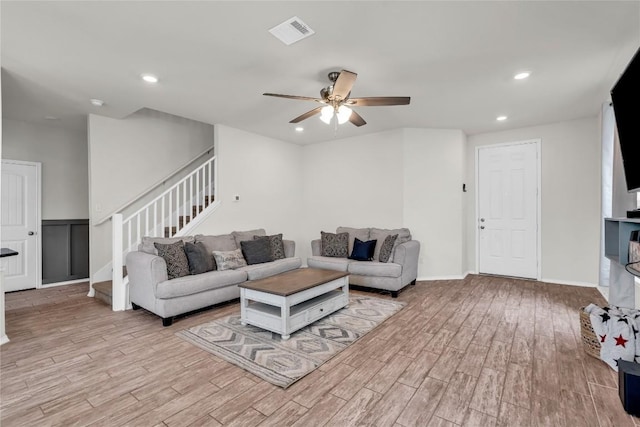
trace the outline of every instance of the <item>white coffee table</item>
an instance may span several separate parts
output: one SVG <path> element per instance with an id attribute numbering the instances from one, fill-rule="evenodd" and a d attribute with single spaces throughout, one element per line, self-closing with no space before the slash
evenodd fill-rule
<path id="1" fill-rule="evenodd" d="M 310 268 L 305 268 L 291 271 L 260 280 L 246 282 L 238 285 L 241 290 L 241 321 L 242 325 L 250 324 L 273 332 L 281 334 L 283 340 L 289 339 L 291 333 L 344 307 L 348 306 L 349 301 L 348 282 L 349 273 Z"/>

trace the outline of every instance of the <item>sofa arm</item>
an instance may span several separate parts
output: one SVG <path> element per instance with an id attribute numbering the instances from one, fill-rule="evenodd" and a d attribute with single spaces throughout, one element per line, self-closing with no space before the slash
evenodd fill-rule
<path id="1" fill-rule="evenodd" d="M 402 270 L 403 282 L 407 283 L 416 279 L 418 266 L 420 247 L 420 242 L 416 240 L 411 240 L 397 246 L 394 252 L 393 258 L 393 262 L 402 265 Z"/>
<path id="2" fill-rule="evenodd" d="M 145 253 L 143 252 L 135 251 L 127 254 L 126 259 L 126 263 L 127 273 L 129 277 L 129 291 L 131 301 L 145 308 L 152 309 L 156 298 L 156 290 L 158 283 L 168 280 L 166 261 L 162 257 Z"/>
<path id="3" fill-rule="evenodd" d="M 321 252 L 321 240 L 319 239 L 315 239 L 317 240 L 312 240 L 311 243 L 312 255 L 315 256 L 320 256 Z"/>
<path id="4" fill-rule="evenodd" d="M 286 259 L 287 258 L 291 258 L 295 256 L 295 241 L 291 240 L 283 240 L 284 250 Z"/>

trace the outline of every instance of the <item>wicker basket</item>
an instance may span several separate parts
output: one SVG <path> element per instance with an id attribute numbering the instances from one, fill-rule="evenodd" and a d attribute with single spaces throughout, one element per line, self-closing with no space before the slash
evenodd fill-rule
<path id="1" fill-rule="evenodd" d="M 584 351 L 589 355 L 595 358 L 600 359 L 600 342 L 593 329 L 591 323 L 590 317 L 588 313 L 583 309 L 586 307 L 580 307 L 580 315 L 581 337 L 583 345 Z"/>

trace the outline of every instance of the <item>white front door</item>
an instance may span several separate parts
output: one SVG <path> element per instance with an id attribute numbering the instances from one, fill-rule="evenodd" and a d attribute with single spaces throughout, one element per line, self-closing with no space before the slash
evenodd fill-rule
<path id="1" fill-rule="evenodd" d="M 483 273 L 535 279 L 538 275 L 538 160 L 538 141 L 490 147 L 478 148 L 478 216 L 477 220 L 479 244 L 479 272 Z"/>
<path id="2" fill-rule="evenodd" d="M 26 162 L 1 161 L 1 205 L 2 247 L 9 248 L 20 253 L 16 256 L 1 258 L 1 266 L 4 271 L 3 291 L 13 291 L 34 288 L 38 285 L 38 261 L 39 241 L 37 233 L 39 229 L 38 224 L 38 190 L 39 180 L 38 164 Z"/>

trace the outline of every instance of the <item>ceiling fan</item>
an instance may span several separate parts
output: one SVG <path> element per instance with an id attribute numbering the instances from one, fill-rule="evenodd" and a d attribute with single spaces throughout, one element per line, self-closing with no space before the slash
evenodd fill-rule
<path id="1" fill-rule="evenodd" d="M 350 98 L 349 95 L 357 77 L 356 73 L 345 70 L 338 72 L 330 72 L 328 75 L 331 84 L 320 91 L 321 98 L 278 94 L 270 93 L 264 93 L 263 95 L 297 100 L 314 101 L 323 105 L 307 112 L 291 120 L 290 123 L 298 123 L 317 114 L 321 114 L 321 120 L 329 125 L 335 114 L 339 124 L 349 121 L 358 127 L 366 124 L 366 121 L 356 112 L 349 107 L 354 106 L 381 106 L 408 105 L 410 102 L 410 97 L 378 97 Z"/>

